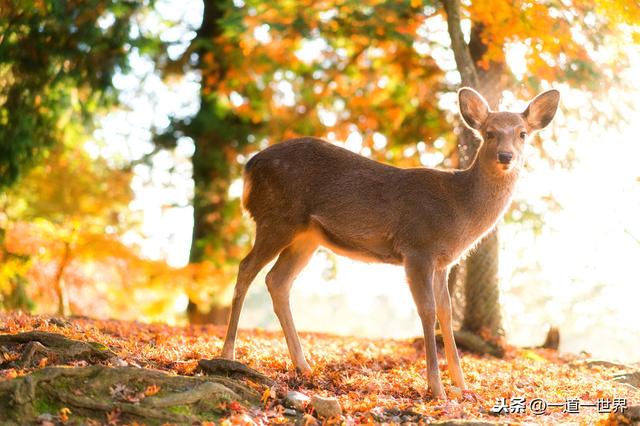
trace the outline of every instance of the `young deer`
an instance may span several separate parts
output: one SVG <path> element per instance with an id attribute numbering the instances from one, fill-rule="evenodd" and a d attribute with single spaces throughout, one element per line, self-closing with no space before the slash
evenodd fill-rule
<path id="1" fill-rule="evenodd" d="M 554 117 L 559 100 L 559 91 L 550 90 L 535 97 L 523 113 L 493 112 L 480 94 L 468 87 L 458 91 L 459 110 L 465 124 L 484 140 L 470 168 L 447 171 L 426 168 L 401 169 L 371 160 L 319 139 L 303 138 L 286 141 L 268 148 L 253 157 L 245 166 L 243 204 L 256 222 L 256 236 L 254 246 L 240 264 L 222 356 L 233 360 L 239 317 L 247 290 L 259 271 L 278 255 L 277 261 L 266 276 L 266 282 L 295 367 L 302 372 L 310 372 L 310 367 L 305 359 L 290 311 L 289 296 L 293 281 L 321 244 L 339 254 L 366 261 L 403 265 L 423 327 L 426 352 L 428 384 L 435 398 L 446 399 L 438 368 L 434 328 L 436 316 L 440 321 L 448 366 L 455 386 L 466 389 L 452 330 L 451 307 L 447 284 L 448 269 L 495 226 L 509 204 L 523 161 L 523 147 L 532 134 L 548 125 Z"/>

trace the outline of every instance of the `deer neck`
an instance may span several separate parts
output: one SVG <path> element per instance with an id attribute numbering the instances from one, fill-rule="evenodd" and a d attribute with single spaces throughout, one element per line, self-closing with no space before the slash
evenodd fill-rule
<path id="1" fill-rule="evenodd" d="M 520 171 L 520 164 L 507 173 L 497 173 L 485 164 L 480 157 L 481 151 L 476 157 L 469 168 L 460 172 L 459 200 L 463 207 L 461 217 L 463 221 L 470 224 L 472 233 L 482 235 L 491 229 L 501 217 L 510 203 Z"/>

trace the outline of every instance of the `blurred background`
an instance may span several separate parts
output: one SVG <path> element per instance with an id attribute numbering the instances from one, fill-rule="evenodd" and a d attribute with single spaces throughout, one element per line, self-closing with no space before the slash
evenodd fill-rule
<path id="1" fill-rule="evenodd" d="M 513 345 L 541 345 L 550 325 L 560 328 L 562 350 L 627 361 L 640 361 L 640 286 L 636 262 L 640 260 L 640 143 L 640 87 L 640 5 L 622 0 L 423 1 L 419 0 L 227 1 L 30 0 L 4 3 L 0 11 L 0 309 L 177 324 L 225 323 L 238 262 L 251 246 L 253 225 L 240 208 L 242 166 L 253 154 L 271 144 L 300 135 L 318 136 L 374 159 L 405 167 L 465 167 L 478 144 L 459 127 L 455 92 L 460 85 L 472 85 L 483 93 L 493 107 L 521 111 L 538 92 L 555 86 L 562 93 L 561 111 L 527 150 L 528 161 L 513 204 L 496 234 L 492 234 L 454 273 L 451 282 L 458 326 L 490 342 L 503 335 Z M 357 263 L 320 250 L 297 280 L 292 295 L 293 314 L 299 329 L 362 336 L 403 338 L 421 335 L 420 324 L 400 267 Z M 264 282 L 265 268 L 249 292 L 240 327 L 279 329 Z"/>

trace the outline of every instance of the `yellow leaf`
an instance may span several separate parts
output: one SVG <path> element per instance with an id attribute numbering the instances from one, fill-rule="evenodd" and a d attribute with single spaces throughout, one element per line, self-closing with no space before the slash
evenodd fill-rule
<path id="1" fill-rule="evenodd" d="M 524 353 L 525 357 L 532 360 L 542 362 L 546 362 L 546 359 L 542 357 L 536 353 L 530 350 L 525 350 Z"/>

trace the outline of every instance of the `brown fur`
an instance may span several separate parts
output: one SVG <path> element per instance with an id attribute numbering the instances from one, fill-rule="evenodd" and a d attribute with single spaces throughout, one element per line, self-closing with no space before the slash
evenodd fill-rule
<path id="1" fill-rule="evenodd" d="M 289 290 L 295 277 L 306 264 L 317 247 L 323 245 L 342 255 L 366 261 L 403 265 L 424 327 L 429 384 L 436 397 L 445 398 L 438 371 L 433 330 L 436 310 L 443 330 L 448 363 L 457 386 L 465 388 L 451 329 L 450 301 L 446 283 L 447 269 L 493 228 L 509 204 L 523 162 L 522 151 L 528 135 L 547 125 L 554 116 L 559 97 L 555 90 L 538 96 L 523 113 L 492 112 L 482 97 L 471 89 L 461 89 L 459 93 L 460 112 L 466 124 L 485 140 L 469 169 L 448 171 L 425 168 L 402 169 L 371 160 L 316 138 L 293 139 L 267 148 L 252 158 L 246 165 L 243 204 L 256 222 L 256 241 L 252 250 L 241 264 L 223 356 L 232 358 L 238 318 L 246 290 L 258 271 L 278 254 L 278 260 L 267 276 L 267 283 L 295 365 L 305 372 L 310 368 L 304 359 L 288 305 Z M 498 160 L 506 154 L 513 158 L 509 161 Z"/>

